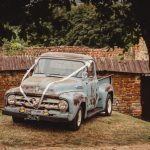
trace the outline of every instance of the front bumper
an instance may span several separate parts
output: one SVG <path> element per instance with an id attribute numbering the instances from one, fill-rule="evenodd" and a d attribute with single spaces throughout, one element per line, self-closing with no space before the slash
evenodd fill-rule
<path id="1" fill-rule="evenodd" d="M 32 120 L 43 121 L 58 122 L 68 122 L 72 120 L 72 115 L 67 112 L 66 113 L 62 113 L 57 111 L 51 110 L 49 111 L 49 115 L 43 115 L 43 110 L 39 110 L 33 109 L 25 108 L 25 112 L 21 113 L 23 112 L 19 112 L 19 107 L 12 107 L 8 106 L 6 107 L 2 110 L 2 114 L 5 115 L 13 116 L 16 117 L 23 118 L 27 120 Z"/>

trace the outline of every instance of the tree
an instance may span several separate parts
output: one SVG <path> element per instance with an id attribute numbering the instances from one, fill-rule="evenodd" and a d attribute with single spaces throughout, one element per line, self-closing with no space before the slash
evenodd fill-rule
<path id="1" fill-rule="evenodd" d="M 106 44 L 111 47 L 118 46 L 125 49 L 126 50 L 128 50 L 132 45 L 137 43 L 141 34 L 140 28 L 135 18 L 135 15 L 132 10 L 132 3 L 126 0 L 121 0 L 123 1 L 117 0 L 93 0 L 89 1 L 87 0 L 83 0 L 84 3 L 88 4 L 91 2 L 94 6 L 95 4 L 97 15 L 98 13 L 98 22 L 100 26 L 102 35 L 101 37 L 102 39 L 102 36 L 105 36 L 105 41 L 102 42 L 106 43 Z M 107 39 L 107 43 L 106 41 Z"/>
<path id="2" fill-rule="evenodd" d="M 13 34 L 5 24 L 12 26 L 19 26 L 21 30 L 20 35 L 20 36 L 26 40 L 27 40 L 28 36 L 33 33 L 33 34 L 36 32 L 42 32 L 41 35 L 44 32 L 48 32 L 47 31 L 45 28 L 45 26 L 42 26 L 41 23 L 46 22 L 51 20 L 55 22 L 56 24 L 56 19 L 60 19 L 58 18 L 53 18 L 53 10 L 57 8 L 62 8 L 63 6 L 66 10 L 70 10 L 71 8 L 71 2 L 73 1 L 67 0 L 21 0 L 1 0 L 0 11 L 0 21 L 1 19 L 0 26 L 0 34 L 2 35 L 0 38 L 0 44 L 2 44 L 2 40 L 3 38 L 7 38 L 10 40 L 12 36 L 15 36 L 15 34 Z M 26 32 L 29 33 L 29 35 L 26 35 Z M 32 27 L 33 25 L 33 29 L 29 28 Z M 31 30 L 33 31 L 32 33 Z"/>
<path id="3" fill-rule="evenodd" d="M 124 3 L 125 2 L 131 3 L 132 4 L 131 7 L 131 11 L 132 15 L 128 15 L 129 18 L 134 18 L 131 23 L 139 23 L 141 31 L 142 31 L 142 35 L 146 43 L 149 53 L 149 59 L 150 57 L 150 21 L 149 17 L 150 11 L 150 1 L 146 0 L 106 0 L 108 1 L 104 0 L 82 0 L 83 2 L 87 4 L 92 3 L 96 6 L 99 11 L 100 9 L 99 4 L 102 4 L 107 3 L 109 5 L 111 3 L 113 3 L 119 1 Z"/>

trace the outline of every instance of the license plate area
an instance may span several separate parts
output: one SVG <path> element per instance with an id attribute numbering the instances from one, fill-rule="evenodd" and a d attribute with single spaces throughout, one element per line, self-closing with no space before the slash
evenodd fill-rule
<path id="1" fill-rule="evenodd" d="M 39 120 L 39 116 L 35 115 L 28 114 L 27 116 L 28 117 L 24 119 L 29 120 L 34 120 L 38 121 Z"/>

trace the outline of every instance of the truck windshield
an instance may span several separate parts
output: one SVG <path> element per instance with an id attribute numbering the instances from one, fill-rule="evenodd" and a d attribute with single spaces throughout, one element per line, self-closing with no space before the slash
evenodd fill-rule
<path id="1" fill-rule="evenodd" d="M 67 76 L 74 72 L 75 71 L 83 66 L 85 64 L 82 62 L 70 60 L 55 59 L 45 58 L 41 58 L 38 62 L 35 68 L 34 73 L 35 74 L 45 74 L 47 76 Z M 78 77 L 82 77 L 82 71 L 81 71 L 74 76 Z"/>

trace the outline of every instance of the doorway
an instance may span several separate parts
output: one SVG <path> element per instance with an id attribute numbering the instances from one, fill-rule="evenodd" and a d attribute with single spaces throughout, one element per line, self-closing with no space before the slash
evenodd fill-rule
<path id="1" fill-rule="evenodd" d="M 145 121 L 146 120 L 150 121 L 150 76 L 142 76 L 141 81 L 141 97 L 142 111 L 142 117 Z"/>

